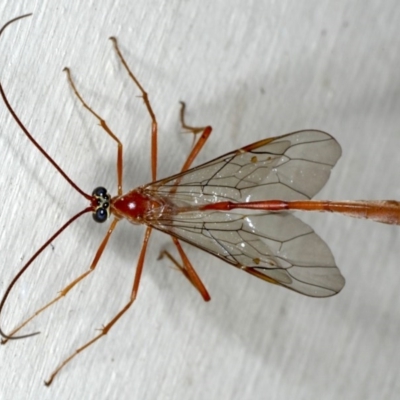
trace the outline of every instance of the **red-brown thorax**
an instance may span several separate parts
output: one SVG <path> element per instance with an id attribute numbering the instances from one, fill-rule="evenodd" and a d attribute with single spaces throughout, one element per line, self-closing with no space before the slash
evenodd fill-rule
<path id="1" fill-rule="evenodd" d="M 147 220 L 154 219 L 164 211 L 166 204 L 164 200 L 159 197 L 149 195 L 142 192 L 140 188 L 119 196 L 117 196 L 111 199 L 111 213 L 120 218 L 125 218 L 132 223 L 142 223 Z"/>

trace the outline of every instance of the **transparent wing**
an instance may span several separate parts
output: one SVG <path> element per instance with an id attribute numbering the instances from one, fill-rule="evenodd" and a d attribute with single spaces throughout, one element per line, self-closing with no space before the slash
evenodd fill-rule
<path id="1" fill-rule="evenodd" d="M 172 219 L 164 218 L 159 219 L 156 224 L 150 224 L 155 228 L 175 236 L 184 241 L 202 249 L 247 272 L 269 282 L 278 284 L 303 294 L 315 297 L 327 297 L 336 294 L 343 288 L 345 281 L 335 263 L 334 257 L 325 242 L 306 224 L 290 213 L 258 213 L 244 214 L 228 212 L 224 213 L 213 211 L 205 212 L 188 212 L 176 215 Z"/>
<path id="2" fill-rule="evenodd" d="M 229 153 L 185 172 L 153 183 L 144 188 L 148 191 L 155 191 L 162 195 L 198 204 L 212 203 L 219 201 L 247 202 L 261 200 L 279 199 L 288 201 L 295 200 L 310 199 L 322 188 L 328 179 L 332 168 L 341 155 L 341 149 L 337 141 L 325 132 L 314 130 L 296 132 L 278 137 L 266 139 Z"/>
<path id="3" fill-rule="evenodd" d="M 146 193 L 164 197 L 172 211 L 168 212 L 156 210 L 150 212 L 145 221 L 150 225 L 204 250 L 249 273 L 267 281 L 278 284 L 306 295 L 317 297 L 326 297 L 339 293 L 345 282 L 336 265 L 332 254 L 328 247 L 310 227 L 289 212 L 271 213 L 256 211 L 223 212 L 212 210 L 194 210 L 202 205 L 222 201 L 245 202 L 276 199 L 284 201 L 310 199 L 322 188 L 328 179 L 332 168 L 341 154 L 340 146 L 329 134 L 314 130 L 307 130 L 263 140 L 227 154 L 180 174 L 153 183 L 142 188 Z"/>

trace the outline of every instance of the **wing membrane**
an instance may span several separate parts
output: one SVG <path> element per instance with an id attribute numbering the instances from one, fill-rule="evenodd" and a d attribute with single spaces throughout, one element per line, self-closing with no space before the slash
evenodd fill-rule
<path id="1" fill-rule="evenodd" d="M 276 199 L 287 201 L 293 200 L 310 199 L 322 188 L 328 179 L 332 168 L 341 154 L 340 146 L 329 134 L 314 130 L 296 132 L 260 141 L 222 156 L 185 172 L 143 187 L 145 193 L 164 197 L 173 211 L 169 212 L 155 210 L 156 217 L 148 216 L 146 223 L 158 229 L 196 246 L 257 277 L 307 295 L 317 297 L 326 297 L 338 293 L 344 285 L 344 280 L 327 245 L 310 227 L 288 212 L 272 213 L 257 211 L 244 213 L 238 209 L 233 212 L 221 212 L 214 210 L 196 210 L 196 206 L 222 201 L 245 202 Z"/>
<path id="2" fill-rule="evenodd" d="M 321 238 L 307 225 L 290 213 L 255 213 L 249 214 L 209 212 L 190 212 L 179 214 L 171 220 L 158 220 L 157 224 L 152 224 L 155 228 L 173 235 L 186 242 L 194 245 L 253 275 L 270 282 L 278 284 L 303 294 L 315 297 L 326 297 L 338 293 L 344 285 L 345 281 L 336 265 L 331 251 Z"/>
<path id="3" fill-rule="evenodd" d="M 174 197 L 197 204 L 228 200 L 238 202 L 277 199 L 289 201 L 294 200 L 310 199 L 322 188 L 328 179 L 332 168 L 341 155 L 341 148 L 334 138 L 322 131 L 308 130 L 293 133 L 274 138 L 266 139 L 227 154 L 182 173 L 146 186 L 146 190 Z"/>

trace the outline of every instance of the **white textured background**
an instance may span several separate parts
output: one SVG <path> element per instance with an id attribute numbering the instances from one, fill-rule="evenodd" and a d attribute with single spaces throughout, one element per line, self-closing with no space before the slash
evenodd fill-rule
<path id="1" fill-rule="evenodd" d="M 187 101 L 189 121 L 194 124 L 213 124 L 214 132 L 198 161 L 202 162 L 256 140 L 305 128 L 320 128 L 334 135 L 343 147 L 343 156 L 319 198 L 352 199 L 400 198 L 400 3 L 396 0 L 331 1 L 327 0 L 230 0 L 152 1 L 104 0 L 88 2 L 53 0 L 1 2 L 0 8 L 1 24 L 22 13 L 33 12 L 35 16 L 12 25 L 0 40 L 1 79 L 13 105 L 34 136 L 86 192 L 103 183 L 114 193 L 116 148 L 72 95 L 61 68 L 70 66 L 81 92 L 125 143 L 125 190 L 149 181 L 149 119 L 136 90 L 117 61 L 108 37 L 116 35 L 129 63 L 149 93 L 159 122 L 160 178 L 178 171 L 192 140 L 179 135 L 178 100 Z M 108 335 L 72 362 L 48 389 L 42 384 L 62 358 L 91 337 L 127 301 L 144 229 L 121 223 L 95 273 L 60 302 L 30 325 L 25 332 L 40 329 L 43 334 L 31 339 L 13 342 L 0 348 L 0 399 L 21 399 L 397 399 L 400 392 L 400 297 L 398 293 L 400 274 L 400 228 L 336 216 L 319 214 L 304 217 L 330 246 L 348 283 L 338 296 L 323 300 L 311 299 L 255 279 L 195 249 L 188 248 L 189 255 L 214 299 L 205 304 L 183 276 L 156 259 L 161 247 L 173 248 L 168 238 L 157 232 L 152 238 L 137 303 Z M 29 257 L 68 217 L 87 204 L 71 189 L 21 133 L 3 105 L 0 109 L 0 205 L 1 292 Z M 0 320 L 6 332 L 58 292 L 64 285 L 86 269 L 107 227 L 95 225 L 87 215 L 52 244 L 15 288 Z"/>

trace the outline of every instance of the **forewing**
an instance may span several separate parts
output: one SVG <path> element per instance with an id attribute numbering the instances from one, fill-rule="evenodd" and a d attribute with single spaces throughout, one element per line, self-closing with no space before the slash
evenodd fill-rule
<path id="1" fill-rule="evenodd" d="M 294 200 L 308 199 L 314 196 L 324 185 L 328 179 L 332 168 L 341 154 L 341 148 L 334 138 L 325 132 L 314 130 L 296 132 L 278 137 L 263 140 L 226 154 L 211 161 L 169 178 L 161 180 L 146 186 L 145 190 L 170 197 L 172 202 L 181 200 L 194 204 L 213 203 L 219 201 L 248 202 L 252 201 L 276 199 L 289 201 Z"/>
<path id="2" fill-rule="evenodd" d="M 171 219 L 161 217 L 157 222 L 150 224 L 155 228 L 161 230 L 210 253 L 243 270 L 269 282 L 278 284 L 305 295 L 316 297 L 327 297 L 338 293 L 344 285 L 345 281 L 335 263 L 334 257 L 325 242 L 307 225 L 290 213 L 249 213 L 243 214 L 231 212 L 225 213 L 213 211 L 189 212 L 176 215 Z"/>

